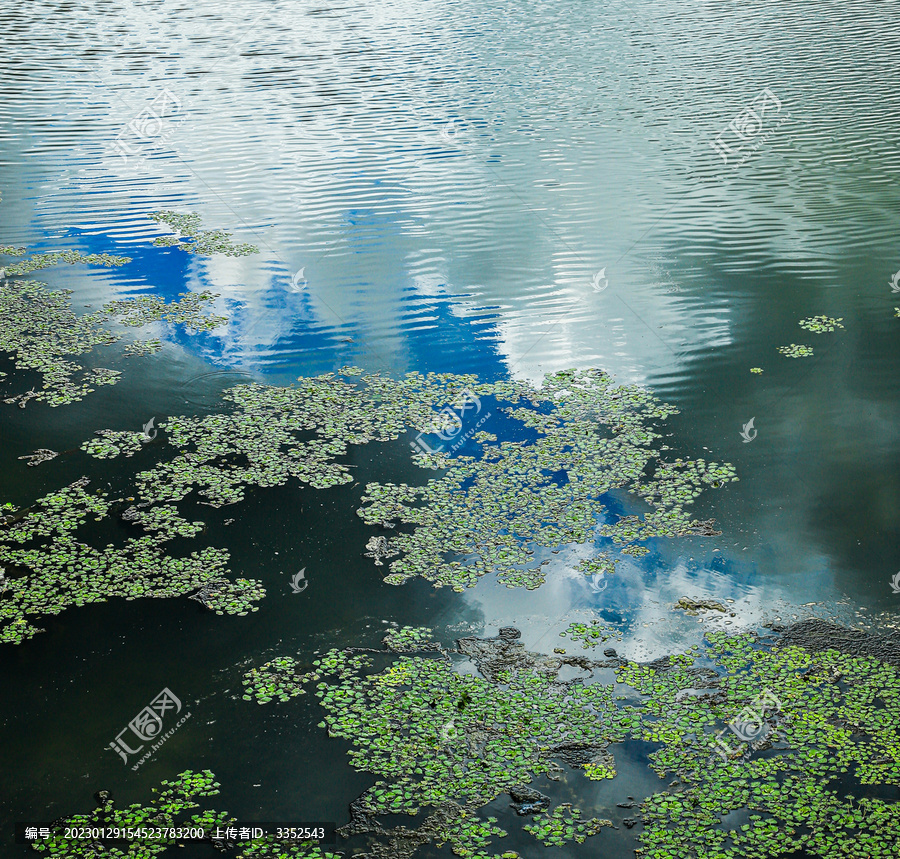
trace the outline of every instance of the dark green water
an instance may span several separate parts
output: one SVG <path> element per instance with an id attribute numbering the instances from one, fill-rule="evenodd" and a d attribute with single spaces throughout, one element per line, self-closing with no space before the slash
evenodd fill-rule
<path id="1" fill-rule="evenodd" d="M 602 367 L 622 382 L 643 383 L 682 412 L 668 421 L 670 454 L 731 461 L 741 481 L 700 501 L 697 518 L 715 517 L 722 536 L 658 543 L 643 560 L 625 559 L 600 595 L 570 569 L 589 547 L 559 553 L 539 591 L 510 590 L 486 579 L 462 595 L 419 582 L 388 586 L 362 550 L 372 530 L 355 515 L 362 487 L 371 480 L 422 481 L 405 441 L 355 452 L 356 484 L 320 492 L 290 487 L 252 491 L 237 512 L 211 514 L 208 543 L 230 549 L 234 571 L 263 581 L 269 595 L 250 617 L 218 617 L 188 599 L 119 601 L 70 610 L 40 624 L 47 631 L 20 646 L 0 648 L 3 855 L 27 855 L 11 842 L 11 822 L 89 810 L 95 789 L 109 788 L 122 803 L 145 800 L 152 786 L 186 768 L 211 768 L 224 787 L 214 806 L 245 818 L 347 821 L 347 807 L 373 780 L 347 766 L 344 745 L 315 727 L 322 715 L 311 695 L 280 708 L 240 701 L 241 674 L 276 654 L 295 653 L 303 661 L 332 646 L 377 646 L 386 623 L 433 626 L 444 641 L 516 625 L 528 647 L 550 653 L 570 620 L 600 617 L 627 630 L 620 651 L 642 660 L 694 642 L 703 626 L 670 610 L 682 594 L 735 600 L 734 630 L 797 615 L 812 601 L 842 619 L 867 618 L 881 632 L 896 626 L 900 598 L 889 585 L 900 566 L 900 321 L 891 279 L 900 268 L 898 9 L 895 3 L 778 4 L 388 3 L 318 7 L 307 2 L 113 3 L 103 9 L 40 1 L 0 11 L 0 245 L 127 254 L 134 262 L 118 270 L 59 266 L 34 275 L 54 289 L 72 289 L 75 310 L 119 297 L 212 289 L 230 325 L 201 336 L 159 325 L 165 349 L 154 357 L 124 359 L 116 346 L 89 361 L 123 371 L 122 382 L 66 407 L 0 405 L 0 499 L 20 506 L 87 473 L 97 482 L 124 480 L 123 466 L 92 461 L 76 448 L 98 428 L 139 429 L 148 419 L 214 408 L 222 386 L 251 378 L 279 385 L 351 364 L 396 375 L 413 370 L 532 380 L 564 367 Z M 104 747 L 163 686 L 190 704 L 191 719 L 136 773 Z M 258 256 L 205 258 L 151 245 L 160 232 L 145 215 L 165 208 L 191 212 L 261 248 Z M 725 163 L 710 144 L 767 87 L 782 105 L 744 164 Z M 603 817 L 622 799 L 659 789 L 634 750 L 621 750 L 616 780 L 579 785 L 579 807 Z M 125 159 L 111 148 L 117 135 L 166 88 L 178 101 L 165 130 Z M 843 331 L 809 334 L 796 323 L 818 313 L 843 318 Z M 607 855 L 631 855 L 633 836 L 623 829 L 601 835 Z M 17 458 L 38 448 L 72 452 L 33 469 Z M 814 345 L 810 358 L 786 359 L 775 348 L 794 342 Z M 10 374 L 0 392 L 26 390 L 32 380 Z M 303 567 L 310 586 L 294 595 L 288 579 Z M 746 444 L 739 433 L 751 417 L 759 434 Z M 538 856 L 533 841 L 506 845 Z M 557 856 L 593 855 L 588 845 Z"/>

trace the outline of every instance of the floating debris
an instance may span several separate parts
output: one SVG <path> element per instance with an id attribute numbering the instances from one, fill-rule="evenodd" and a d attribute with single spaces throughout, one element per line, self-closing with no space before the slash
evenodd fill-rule
<path id="1" fill-rule="evenodd" d="M 48 449 L 37 449 L 34 453 L 17 457 L 20 460 L 28 460 L 27 465 L 31 467 L 37 466 L 44 462 L 52 460 L 58 456 L 58 452 Z"/>
<path id="2" fill-rule="evenodd" d="M 366 546 L 365 556 L 373 558 L 376 566 L 382 566 L 384 558 L 393 556 L 398 554 L 399 550 L 389 548 L 385 536 L 372 536 L 369 540 Z"/>
<path id="3" fill-rule="evenodd" d="M 757 367 L 752 367 L 754 368 L 750 368 L 750 372 L 754 374 L 759 374 L 764 373 L 763 368 Z"/>
<path id="4" fill-rule="evenodd" d="M 802 319 L 798 324 L 804 329 L 814 333 L 827 333 L 832 332 L 838 328 L 845 328 L 841 323 L 844 318 L 834 318 L 822 315 Z"/>
<path id="5" fill-rule="evenodd" d="M 682 610 L 689 615 L 696 616 L 700 610 L 708 611 L 711 610 L 727 613 L 728 609 L 720 602 L 711 599 L 703 600 L 698 600 L 685 597 L 681 597 L 675 605 L 674 608 L 678 610 Z"/>
<path id="6" fill-rule="evenodd" d="M 807 357 L 813 355 L 813 351 L 812 347 L 805 345 L 792 344 L 788 346 L 783 346 L 777 347 L 777 351 L 786 356 L 786 357 L 795 358 Z"/>
<path id="7" fill-rule="evenodd" d="M 162 247 L 177 247 L 186 252 L 205 255 L 222 254 L 229 256 L 244 256 L 260 252 L 257 246 L 249 244 L 233 244 L 230 234 L 222 230 L 203 230 L 201 218 L 198 213 L 181 214 L 171 211 L 160 211 L 149 215 L 150 219 L 161 224 L 166 224 L 179 235 L 161 237 L 154 240 L 153 244 Z"/>

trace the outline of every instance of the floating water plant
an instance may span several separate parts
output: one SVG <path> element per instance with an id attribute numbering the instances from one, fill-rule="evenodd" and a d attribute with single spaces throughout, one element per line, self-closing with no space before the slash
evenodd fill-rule
<path id="1" fill-rule="evenodd" d="M 586 837 L 597 834 L 604 826 L 613 826 L 612 821 L 593 818 L 585 821 L 581 821 L 581 811 L 567 803 L 558 807 L 550 814 L 539 816 L 535 818 L 533 823 L 527 825 L 523 828 L 529 832 L 546 846 L 563 846 L 568 841 L 583 843 Z"/>
<path id="2" fill-rule="evenodd" d="M 123 511 L 120 518 L 144 530 L 144 535 L 128 538 L 120 548 L 110 544 L 102 548 L 81 541 L 74 536 L 91 519 L 102 522 L 116 507 L 103 493 L 85 491 L 90 481 L 86 478 L 46 495 L 25 511 L 6 506 L 0 522 L 0 562 L 10 574 L 4 598 L 0 600 L 0 642 L 19 643 L 40 631 L 33 623 L 36 616 L 57 614 L 67 608 L 114 598 L 167 598 L 186 595 L 209 586 L 209 599 L 202 604 L 219 613 L 246 614 L 265 593 L 258 582 L 241 578 L 232 584 L 225 578 L 229 553 L 210 546 L 180 558 L 167 553 L 165 544 L 177 537 L 192 537 L 202 529 L 203 522 L 186 522 L 171 505 L 133 507 Z"/>
<path id="3" fill-rule="evenodd" d="M 581 642 L 583 648 L 592 648 L 611 639 L 618 641 L 622 641 L 622 636 L 617 630 L 603 626 L 600 621 L 594 620 L 589 623 L 573 622 L 559 636 L 568 638 L 574 642 Z"/>
<path id="4" fill-rule="evenodd" d="M 525 383 L 480 383 L 468 376 L 410 374 L 398 381 L 345 367 L 346 382 L 331 373 L 285 388 L 253 384 L 234 386 L 223 397 L 235 407 L 231 413 L 198 417 L 177 416 L 165 423 L 169 442 L 179 451 L 175 458 L 139 474 L 138 489 L 145 499 L 178 501 L 195 492 L 214 507 L 241 502 L 248 486 L 268 487 L 294 481 L 323 489 L 353 480 L 347 468 L 336 461 L 353 445 L 396 440 L 406 431 L 429 431 L 438 412 L 465 392 L 476 399 L 492 397 L 513 428 L 532 432 L 531 441 L 496 443 L 494 434 L 482 438 L 483 457 L 418 454 L 413 458 L 425 466 L 439 460 L 443 473 L 423 486 L 369 483 L 359 514 L 367 523 L 391 530 L 400 523 L 412 530 L 372 536 L 364 550 L 380 566 L 393 557 L 385 580 L 396 585 L 415 575 L 460 590 L 491 572 L 510 587 L 537 588 L 543 581 L 543 565 L 531 562 L 534 548 L 592 541 L 605 508 L 600 499 L 612 489 L 627 489 L 651 506 L 650 513 L 620 517 L 598 529 L 633 556 L 647 554 L 642 543 L 652 538 L 715 533 L 710 522 L 693 521 L 685 510 L 703 491 L 736 480 L 732 465 L 699 459 L 665 462 L 652 445 L 660 436 L 651 423 L 676 411 L 636 387 L 612 387 L 610 378 L 600 371 L 566 372 L 547 377 L 540 392 Z M 93 442 L 98 454 L 113 455 L 114 440 L 107 447 Z"/>
<path id="5" fill-rule="evenodd" d="M 777 351 L 786 356 L 786 357 L 795 358 L 807 357 L 813 355 L 813 351 L 812 347 L 805 345 L 792 344 L 788 346 L 783 346 L 777 347 Z"/>
<path id="6" fill-rule="evenodd" d="M 235 244 L 232 240 L 230 234 L 221 230 L 203 230 L 201 218 L 197 213 L 181 214 L 171 211 L 161 211 L 149 215 L 150 219 L 161 224 L 166 224 L 179 235 L 161 237 L 154 240 L 154 245 L 164 247 L 175 246 L 186 252 L 206 255 L 221 254 L 229 256 L 242 256 L 258 253 L 260 249 L 250 244 Z"/>
<path id="7" fill-rule="evenodd" d="M 189 330 L 204 331 L 211 330 L 228 322 L 227 317 L 209 316 L 205 315 L 206 309 L 205 305 L 220 296 L 209 291 L 203 291 L 198 293 L 179 293 L 179 300 L 168 304 L 162 299 L 155 296 L 143 296 L 116 300 L 104 305 L 103 312 L 107 317 L 115 317 L 123 324 L 136 327 L 159 321 L 183 325 Z M 148 341 L 149 345 L 160 341 Z"/>
<path id="8" fill-rule="evenodd" d="M 24 408 L 31 399 L 57 406 L 79 401 L 99 385 L 112 385 L 118 381 L 121 372 L 102 368 L 86 369 L 81 365 L 65 359 L 90 352 L 97 346 L 114 344 L 119 338 L 104 326 L 105 321 L 121 315 L 127 325 L 140 325 L 161 320 L 199 330 L 207 330 L 225 322 L 224 318 L 203 316 L 204 304 L 215 297 L 210 293 L 186 294 L 180 300 L 168 305 L 156 298 L 134 298 L 111 302 L 97 313 L 77 316 L 70 307 L 70 290 L 50 291 L 39 282 L 12 280 L 0 285 L 0 351 L 11 355 L 17 369 L 39 373 L 41 381 L 27 392 L 5 398 L 4 402 Z"/>
<path id="9" fill-rule="evenodd" d="M 351 807 L 352 818 L 343 833 L 370 833 L 388 842 L 372 850 L 372 857 L 409 857 L 422 843 L 449 843 L 457 855 L 482 855 L 503 832 L 495 820 L 478 814 L 501 793 L 509 793 L 519 814 L 530 813 L 522 801 L 541 794 L 521 788 L 538 775 L 562 776 L 557 760 L 583 772 L 585 780 L 616 777 L 611 746 L 626 740 L 646 742 L 648 763 L 669 785 L 640 802 L 639 856 L 779 859 L 797 853 L 829 859 L 843 856 L 893 858 L 900 828 L 896 797 L 900 782 L 900 658 L 895 637 L 869 635 L 818 621 L 805 621 L 765 640 L 754 634 L 707 633 L 704 645 L 645 664 L 617 657 L 608 661 L 552 657 L 526 651 L 512 628 L 503 629 L 497 638 L 463 638 L 454 649 L 438 649 L 423 629 L 390 633 L 403 639 L 403 653 L 334 649 L 315 662 L 315 690 L 326 715 L 320 727 L 350 743 L 350 764 L 378 779 Z M 545 844 L 583 840 L 614 820 L 584 820 L 568 803 L 551 810 L 535 802 L 533 822 L 523 828 Z M 395 814 L 420 815 L 418 828 L 386 829 L 379 819 Z M 557 675 L 564 665 L 578 666 L 590 677 L 562 682 Z M 453 661 L 462 656 L 477 665 L 479 676 L 456 673 Z M 612 667 L 618 685 L 634 691 L 625 697 L 600 678 Z M 761 691 L 778 704 L 755 713 Z M 289 673 L 287 693 L 291 698 L 297 674 Z M 461 826 L 466 821 L 476 827 L 474 835 Z M 278 698 L 278 682 L 266 694 Z M 425 646 L 412 652 L 413 640 Z"/>
<path id="10" fill-rule="evenodd" d="M 193 811 L 202 807 L 197 800 L 219 795 L 220 784 L 209 770 L 198 771 L 186 770 L 172 779 L 162 781 L 159 789 L 153 788 L 156 797 L 147 805 L 135 803 L 123 808 L 118 807 L 108 791 L 100 791 L 94 796 L 98 806 L 90 813 L 73 815 L 55 823 L 54 831 L 93 829 L 146 829 L 150 830 L 202 828 L 213 837 L 217 828 L 222 830 L 238 822 L 230 815 L 210 809 Z M 99 856 L 117 859 L 146 859 L 184 844 L 184 840 L 176 837 L 127 838 L 127 846 L 96 838 L 76 839 L 57 836 L 32 842 L 32 849 L 52 859 L 95 859 Z M 343 855 L 325 851 L 314 841 L 280 842 L 271 837 L 237 842 L 235 859 L 339 859 Z M 220 841 L 217 849 L 225 850 L 224 841 Z M 205 843 L 216 843 L 210 836 Z"/>
<path id="11" fill-rule="evenodd" d="M 107 267 L 119 267 L 132 261 L 130 257 L 116 256 L 104 253 L 98 254 L 86 254 L 73 250 L 34 254 L 21 262 L 7 265 L 4 270 L 7 277 L 19 276 L 56 265 L 62 262 L 69 264 L 86 264 Z M 0 247 L 0 255 L 24 256 L 27 251 L 23 248 Z"/>
<path id="12" fill-rule="evenodd" d="M 752 367 L 754 368 L 750 368 L 750 372 L 754 374 L 759 374 L 764 373 L 763 368 L 757 367 Z"/>
<path id="13" fill-rule="evenodd" d="M 827 333 L 832 332 L 838 328 L 845 328 L 841 323 L 843 318 L 834 318 L 822 315 L 802 319 L 798 324 L 804 329 L 814 333 Z"/>

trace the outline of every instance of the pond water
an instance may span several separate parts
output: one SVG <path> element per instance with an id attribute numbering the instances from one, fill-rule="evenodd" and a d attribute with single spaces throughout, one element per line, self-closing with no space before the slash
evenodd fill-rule
<path id="1" fill-rule="evenodd" d="M 152 417 L 216 412 L 224 388 L 252 380 L 283 386 L 349 365 L 394 376 L 414 371 L 531 381 L 565 368 L 602 368 L 621 383 L 644 385 L 680 411 L 665 422 L 669 455 L 734 463 L 740 481 L 703 495 L 692 515 L 715 519 L 720 536 L 650 541 L 650 555 L 624 559 L 599 588 L 572 568 L 594 548 L 571 546 L 548 556 L 547 583 L 535 590 L 507 588 L 488 577 L 461 594 L 417 579 L 392 587 L 363 550 L 373 530 L 355 514 L 367 481 L 424 483 L 431 474 L 410 461 L 408 440 L 354 449 L 354 483 L 325 490 L 287 486 L 250 492 L 227 527 L 212 519 L 204 541 L 230 550 L 234 572 L 261 581 L 269 593 L 253 615 L 219 617 L 190 599 L 109 601 L 42 619 L 40 636 L 0 648 L 4 855 L 31 855 L 11 842 L 12 823 L 87 811 L 101 787 L 127 805 L 183 769 L 211 768 L 223 787 L 214 804 L 243 819 L 348 821 L 348 806 L 374 779 L 347 764 L 347 742 L 326 737 L 314 696 L 267 708 L 240 700 L 242 673 L 276 655 L 293 654 L 304 664 L 329 647 L 377 647 L 389 624 L 431 626 L 441 641 L 517 626 L 527 648 L 550 654 L 571 621 L 598 618 L 623 630 L 619 651 L 640 660 L 692 645 L 707 627 L 739 630 L 811 613 L 892 629 L 900 604 L 890 582 L 900 568 L 900 285 L 898 11 L 896 3 L 744 4 L 383 2 L 318 4 L 304 0 L 71 4 L 39 0 L 0 11 L 0 245 L 130 256 L 122 268 L 59 265 L 32 275 L 52 289 L 69 289 L 76 314 L 118 298 L 211 290 L 228 325 L 200 334 L 159 323 L 151 330 L 165 345 L 156 355 L 125 359 L 111 346 L 84 361 L 122 371 L 120 382 L 64 407 L 1 405 L 0 500 L 21 507 L 87 473 L 101 486 L 150 465 L 90 460 L 77 448 L 99 428 L 137 431 Z M 105 746 L 165 686 L 190 706 L 191 718 L 135 773 Z M 534 784 L 603 818 L 617 802 L 659 789 L 636 748 L 620 749 L 618 778 L 608 782 Z M 166 230 L 146 217 L 160 210 L 199 213 L 204 223 L 260 248 L 249 256 L 200 255 L 152 245 Z M 729 602 L 735 616 L 704 620 L 671 610 L 681 596 Z M 634 834 L 622 828 L 600 835 L 607 855 L 631 856 Z M 0 393 L 10 397 L 35 381 L 4 362 Z M 814 334 L 797 323 L 818 314 L 841 319 L 842 329 Z M 63 454 L 32 469 L 18 458 L 43 447 Z M 811 357 L 786 358 L 777 347 L 811 344 Z M 534 842 L 513 837 L 505 847 L 536 855 Z M 589 844 L 557 850 L 559 856 L 592 855 Z M 302 568 L 309 586 L 294 594 L 289 581 Z M 418 857 L 450 856 L 449 849 L 423 848 Z"/>

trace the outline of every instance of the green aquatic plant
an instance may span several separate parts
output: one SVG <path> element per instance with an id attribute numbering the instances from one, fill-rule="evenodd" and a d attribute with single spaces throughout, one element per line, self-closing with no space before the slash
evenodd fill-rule
<path id="1" fill-rule="evenodd" d="M 91 352 L 96 346 L 116 343 L 120 339 L 105 326 L 106 321 L 121 315 L 127 325 L 140 325 L 161 320 L 200 330 L 207 330 L 225 322 L 223 318 L 202 316 L 203 304 L 215 297 L 209 293 L 190 294 L 168 305 L 156 298 L 134 298 L 111 302 L 95 313 L 77 316 L 70 307 L 70 290 L 50 291 L 39 282 L 14 280 L 0 285 L 0 352 L 9 353 L 17 370 L 38 373 L 41 381 L 27 392 L 5 398 L 4 402 L 24 408 L 29 400 L 45 402 L 54 407 L 79 401 L 98 386 L 116 384 L 122 373 L 104 368 L 89 369 L 66 359 Z"/>
<path id="2" fill-rule="evenodd" d="M 125 346 L 123 354 L 128 357 L 142 357 L 154 354 L 161 350 L 163 347 L 162 341 L 156 339 L 144 341 L 140 340 L 134 341 Z"/>
<path id="3" fill-rule="evenodd" d="M 232 240 L 230 234 L 221 230 L 203 230 L 201 218 L 197 213 L 181 214 L 171 211 L 160 211 L 149 215 L 150 219 L 161 224 L 165 224 L 175 231 L 178 235 L 161 237 L 154 240 L 154 245 L 164 247 L 175 246 L 186 252 L 205 255 L 222 254 L 229 256 L 244 256 L 260 252 L 257 246 L 249 244 L 235 244 Z"/>
<path id="4" fill-rule="evenodd" d="M 119 503 L 109 500 L 104 492 L 86 492 L 89 479 L 83 478 L 69 486 L 44 496 L 28 509 L 20 510 L 7 506 L 0 522 L 0 563 L 10 573 L 0 605 L 0 643 L 19 643 L 40 631 L 33 622 L 37 616 L 58 614 L 68 608 L 115 598 L 170 598 L 208 589 L 208 597 L 199 601 L 216 613 L 245 614 L 255 608 L 250 604 L 266 595 L 258 582 L 241 578 L 232 584 L 226 578 L 229 553 L 210 546 L 181 557 L 166 552 L 166 543 L 178 537 L 192 537 L 204 526 L 202 522 L 187 523 L 172 506 L 132 507 L 121 512 L 120 519 L 144 530 L 143 536 L 129 537 L 120 548 L 110 544 L 100 548 L 77 538 L 90 520 L 101 522 L 117 509 Z"/>
<path id="5" fill-rule="evenodd" d="M 611 747 L 626 740 L 643 742 L 650 767 L 670 785 L 648 796 L 639 806 L 638 857 L 777 858 L 799 852 L 826 859 L 850 856 L 893 857 L 900 829 L 896 800 L 890 799 L 900 787 L 900 666 L 895 637 L 868 635 L 809 620 L 767 638 L 754 634 L 707 633 L 703 645 L 644 664 L 618 657 L 600 663 L 583 657 L 564 659 L 526 651 L 509 627 L 496 638 L 461 638 L 454 650 L 438 650 L 425 629 L 399 631 L 404 641 L 419 640 L 426 646 L 417 651 L 331 650 L 315 663 L 315 689 L 326 716 L 319 726 L 350 744 L 350 764 L 378 779 L 354 804 L 345 833 L 374 833 L 390 843 L 371 855 L 406 857 L 420 844 L 436 841 L 480 856 L 503 831 L 477 813 L 504 792 L 515 795 L 537 775 L 562 776 L 557 760 L 581 771 L 586 780 L 616 777 Z M 577 810 L 566 804 L 540 813 L 525 829 L 548 845 L 595 834 L 612 820 L 581 821 Z M 394 814 L 418 815 L 419 828 L 387 830 L 378 820 Z M 479 839 L 470 843 L 454 828 L 460 818 L 473 821 Z M 586 677 L 562 682 L 557 676 L 565 664 L 583 669 Z M 480 674 L 457 673 L 456 658 L 473 662 Z M 618 686 L 607 680 L 611 668 Z M 277 684 L 266 693 L 277 698 Z"/>
<path id="6" fill-rule="evenodd" d="M 22 408 L 30 398 L 56 406 L 80 400 L 92 390 L 92 383 L 109 383 L 110 379 L 63 359 L 91 351 L 95 346 L 112 344 L 118 338 L 102 327 L 94 316 L 76 316 L 69 307 L 69 290 L 53 292 L 44 289 L 45 284 L 21 281 L 7 281 L 0 288 L 0 351 L 10 353 L 17 369 L 39 373 L 42 386 L 36 391 L 33 387 L 28 393 L 6 398 L 6 403 L 18 403 Z M 75 374 L 82 374 L 82 378 L 76 382 Z"/>
<path id="7" fill-rule="evenodd" d="M 96 265 L 104 267 L 120 267 L 132 261 L 131 257 L 117 256 L 104 253 L 98 254 L 86 254 L 73 250 L 34 254 L 21 262 L 8 265 L 3 270 L 8 277 L 25 275 L 37 270 L 48 268 L 62 262 L 69 264 L 83 264 Z M 24 256 L 28 251 L 24 248 L 2 247 L 0 251 L 0 255 Z"/>
<path id="8" fill-rule="evenodd" d="M 319 679 L 319 675 L 314 672 L 298 672 L 299 663 L 290 656 L 276 658 L 246 673 L 242 681 L 245 688 L 243 700 L 256 700 L 260 704 L 264 704 L 275 698 L 282 702 L 287 702 L 290 698 L 306 694 L 302 684 Z"/>
<path id="9" fill-rule="evenodd" d="M 593 818 L 586 820 L 581 820 L 581 811 L 567 803 L 559 806 L 550 814 L 546 814 L 535 817 L 533 823 L 527 825 L 523 828 L 530 833 L 547 847 L 556 846 L 563 846 L 568 841 L 583 843 L 586 837 L 599 833 L 604 826 L 613 826 L 612 821 Z"/>
<path id="10" fill-rule="evenodd" d="M 167 304 L 162 298 L 154 296 L 142 296 L 116 300 L 104 305 L 103 312 L 107 317 L 114 317 L 125 326 L 139 327 L 156 321 L 164 321 L 174 325 L 182 325 L 189 330 L 208 331 L 227 323 L 227 317 L 205 315 L 206 311 L 205 305 L 220 296 L 209 291 L 203 291 L 198 293 L 179 293 L 179 300 Z M 140 349 L 149 349 L 156 341 L 149 341 Z"/>
<path id="11" fill-rule="evenodd" d="M 210 809 L 203 809 L 197 800 L 219 795 L 221 785 L 210 770 L 186 770 L 170 780 L 162 780 L 160 788 L 152 788 L 156 796 L 146 805 L 135 803 L 120 809 L 108 791 L 99 791 L 95 796 L 97 807 L 87 814 L 78 814 L 56 821 L 50 838 L 31 842 L 32 850 L 53 859 L 147 859 L 187 843 L 184 839 L 176 837 L 132 838 L 117 843 L 113 840 L 90 838 L 64 838 L 65 829 L 146 829 L 153 830 L 202 828 L 207 835 L 206 844 L 215 844 L 216 829 L 223 831 L 237 822 L 231 815 Z M 280 841 L 272 836 L 236 842 L 238 851 L 234 859 L 340 859 L 341 855 L 326 851 L 313 841 Z M 220 839 L 217 846 L 225 850 L 225 839 Z"/>
<path id="12" fill-rule="evenodd" d="M 593 620 L 589 623 L 575 622 L 570 623 L 566 630 L 560 633 L 560 637 L 568 637 L 572 642 L 580 641 L 583 648 L 592 648 L 611 639 L 618 641 L 622 640 L 622 634 L 613 628 L 605 627 L 599 620 Z"/>
<path id="13" fill-rule="evenodd" d="M 476 663 L 482 676 L 456 672 L 450 653 L 435 642 L 429 629 L 408 627 L 387 632 L 384 651 L 331 650 L 315 662 L 311 679 L 326 715 L 319 727 L 350 742 L 349 760 L 356 769 L 371 772 L 378 780 L 353 805 L 354 821 L 345 832 L 384 832 L 375 821 L 386 814 L 427 815 L 417 831 L 391 831 L 389 849 L 374 856 L 406 857 L 423 842 L 449 843 L 457 856 L 488 856 L 490 839 L 506 835 L 493 818 L 483 818 L 476 812 L 500 795 L 544 773 L 557 777 L 559 760 L 574 765 L 613 760 L 606 750 L 611 739 L 625 739 L 625 727 L 611 720 L 616 710 L 612 687 L 557 680 L 557 673 L 563 665 L 591 665 L 583 657 L 553 658 L 528 653 L 517 639 L 518 632 L 505 628 L 497 639 L 462 638 L 457 652 Z M 534 828 L 540 840 L 581 840 L 599 830 L 596 821 L 576 821 L 578 811 L 563 806 Z M 296 695 L 297 664 L 284 662 L 286 697 Z M 266 676 L 266 697 L 282 699 L 276 673 Z M 251 673 L 244 679 L 256 686 L 260 675 Z M 380 671 L 373 670 L 386 656 L 392 660 Z"/>
<path id="14" fill-rule="evenodd" d="M 843 318 L 834 318 L 822 315 L 802 319 L 798 324 L 804 329 L 814 333 L 827 333 L 832 332 L 838 328 L 845 328 L 841 323 Z"/>
<path id="15" fill-rule="evenodd" d="M 647 553 L 647 539 L 716 533 L 709 522 L 694 521 L 685 510 L 706 490 L 736 480 L 732 465 L 697 459 L 666 462 L 652 444 L 660 436 L 651 425 L 676 411 L 636 387 L 612 387 L 610 378 L 599 371 L 558 373 L 546 379 L 540 392 L 525 383 L 477 383 L 475 377 L 411 373 L 399 381 L 345 367 L 340 375 L 327 374 L 284 388 L 253 384 L 235 386 L 223 395 L 232 412 L 201 417 L 176 416 L 162 425 L 177 456 L 138 475 L 138 489 L 143 498 L 177 502 L 194 493 L 214 508 L 242 501 L 249 486 L 270 487 L 293 481 L 323 489 L 353 480 L 348 468 L 337 460 L 353 445 L 392 441 L 411 431 L 428 432 L 439 412 L 464 394 L 487 411 L 481 399 L 492 398 L 513 428 L 533 434 L 529 441 L 497 443 L 493 433 L 481 437 L 482 457 L 417 452 L 414 459 L 423 466 L 440 465 L 442 473 L 423 486 L 368 483 L 359 514 L 367 523 L 392 530 L 397 523 L 412 527 L 372 537 L 366 547 L 377 566 L 392 557 L 385 580 L 396 585 L 415 575 L 460 590 L 492 572 L 507 586 L 539 587 L 547 560 L 533 561 L 536 549 L 592 541 L 605 510 L 601 498 L 613 489 L 626 489 L 651 508 L 646 514 L 622 516 L 599 525 L 599 532 L 636 557 Z M 98 454 L 114 456 L 115 440 L 92 443 Z"/>
<path id="16" fill-rule="evenodd" d="M 235 386 L 223 395 L 232 411 L 199 417 L 173 416 L 160 425 L 165 434 L 154 447 L 167 451 L 166 458 L 137 474 L 130 507 L 120 517 L 150 532 L 119 549 L 90 547 L 65 528 L 62 542 L 43 553 L 8 546 L 8 535 L 0 528 L 0 558 L 31 573 L 18 579 L 14 599 L 0 608 L 9 613 L 0 640 L 20 641 L 35 631 L 25 618 L 115 596 L 172 596 L 189 594 L 216 613 L 246 614 L 265 593 L 257 581 L 227 579 L 222 572 L 229 555 L 211 547 L 187 559 L 170 557 L 163 543 L 199 534 L 204 523 L 182 520 L 173 505 L 188 498 L 216 508 L 241 501 L 249 487 L 267 488 L 294 481 L 320 490 L 353 481 L 349 466 L 340 461 L 353 445 L 390 442 L 409 432 L 429 430 L 438 411 L 465 394 L 481 411 L 505 413 L 512 426 L 531 439 L 496 444 L 494 434 L 481 439 L 482 457 L 441 455 L 442 473 L 423 486 L 368 483 L 359 514 L 367 523 L 392 530 L 399 522 L 411 528 L 370 539 L 366 547 L 376 564 L 392 559 L 386 581 L 397 585 L 413 575 L 459 590 L 491 572 L 508 586 L 538 587 L 548 560 L 532 561 L 537 550 L 593 540 L 597 530 L 632 555 L 646 554 L 647 539 L 713 533 L 711 522 L 692 521 L 685 509 L 704 491 L 737 479 L 731 466 L 703 460 L 666 462 L 652 443 L 661 436 L 651 425 L 675 411 L 636 387 L 612 388 L 610 378 L 601 372 L 562 372 L 547 378 L 540 392 L 525 383 L 499 382 L 481 385 L 471 376 L 409 374 L 399 381 L 345 367 L 340 378 L 331 373 L 285 388 L 253 384 Z M 157 433 L 100 429 L 81 449 L 98 459 L 135 456 Z M 597 527 L 605 512 L 602 497 L 613 489 L 627 489 L 649 509 L 648 513 L 615 517 Z M 26 515 L 54 530 L 67 518 L 41 500 Z M 91 569 L 91 579 L 60 587 L 60 552 L 75 569 Z M 605 553 L 578 567 L 586 576 L 613 571 L 615 562 Z M 79 492 L 72 511 L 91 509 L 101 496 Z M 118 315 L 141 305 L 119 301 L 107 310 Z M 436 456 L 416 454 L 416 462 L 428 465 Z M 98 522 L 107 515 L 110 504 L 103 500 Z"/>
<path id="17" fill-rule="evenodd" d="M 813 355 L 813 351 L 812 347 L 805 345 L 792 344 L 788 346 L 783 346 L 777 347 L 777 351 L 786 356 L 786 357 L 795 358 L 807 357 Z"/>
<path id="18" fill-rule="evenodd" d="M 763 368 L 757 367 L 752 367 L 754 368 L 750 368 L 750 372 L 754 374 L 760 374 L 764 373 Z"/>

